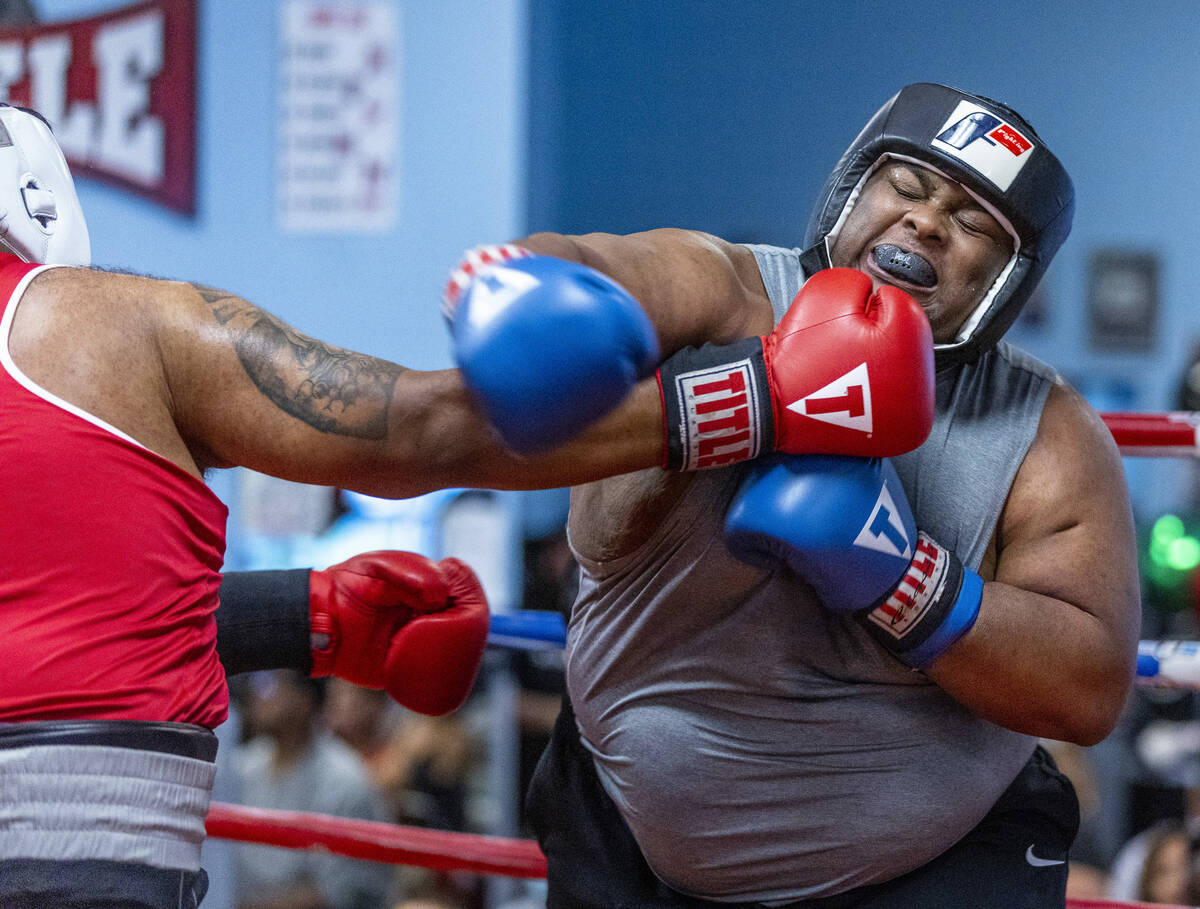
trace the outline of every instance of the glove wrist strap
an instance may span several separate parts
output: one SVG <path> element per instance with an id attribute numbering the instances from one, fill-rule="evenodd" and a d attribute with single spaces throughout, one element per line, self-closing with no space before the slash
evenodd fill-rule
<path id="1" fill-rule="evenodd" d="M 309 637 L 312 659 L 311 677 L 319 678 L 333 674 L 333 661 L 337 643 L 336 625 L 332 615 L 322 604 L 329 603 L 331 594 L 329 578 L 322 571 L 311 571 L 309 575 Z"/>
<path id="2" fill-rule="evenodd" d="M 942 547 L 923 532 L 919 532 L 915 555 L 899 585 L 878 606 L 859 614 L 871 635 L 910 666 L 922 668 L 930 664 L 973 626 L 981 605 L 983 582 L 979 575 L 965 567 L 953 552 Z"/>
<path id="3" fill-rule="evenodd" d="M 283 571 L 226 572 L 221 582 L 218 607 L 216 611 L 217 651 L 227 675 L 280 668 L 293 669 L 307 673 L 311 670 L 309 569 L 295 569 Z"/>
<path id="4" fill-rule="evenodd" d="M 774 449 L 775 425 L 761 338 L 756 337 L 723 346 L 709 344 L 681 349 L 661 365 L 658 375 L 664 412 L 664 468 L 675 470 L 695 470 L 719 467 L 755 458 Z"/>

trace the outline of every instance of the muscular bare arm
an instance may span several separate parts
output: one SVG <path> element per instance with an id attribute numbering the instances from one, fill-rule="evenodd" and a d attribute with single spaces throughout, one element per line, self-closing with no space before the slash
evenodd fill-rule
<path id="1" fill-rule="evenodd" d="M 772 309 L 753 254 L 743 247 L 702 232 L 673 229 L 662 229 L 622 236 L 599 233 L 576 236 L 540 233 L 517 242 L 532 251 L 580 262 L 612 277 L 637 299 L 654 324 L 664 358 L 685 346 L 729 342 L 770 331 L 773 323 Z"/>
<path id="2" fill-rule="evenodd" d="M 174 308 L 163 362 L 169 365 L 176 406 L 176 422 L 193 450 L 201 450 L 214 465 L 240 465 L 303 482 L 341 486 L 377 495 L 407 496 L 447 486 L 522 488 L 568 485 L 657 463 L 661 443 L 659 405 L 648 389 L 630 399 L 623 409 L 568 446 L 538 458 L 518 457 L 503 447 L 473 403 L 456 370 L 418 372 L 378 358 L 332 346 L 304 334 L 241 298 L 210 288 L 177 286 L 182 305 Z"/>
<path id="3" fill-rule="evenodd" d="M 13 335 L 14 353 L 37 382 L 195 474 L 211 467 L 243 466 L 300 482 L 340 486 L 382 496 L 412 496 L 440 487 L 535 488 L 573 485 L 660 464 L 663 433 L 658 392 L 653 380 L 639 384 L 619 408 L 567 445 L 537 457 L 519 457 L 501 446 L 455 370 L 424 372 L 320 342 L 238 296 L 207 286 L 81 269 L 55 269 L 37 277 L 21 302 Z M 530 248 L 588 261 L 627 286 L 645 306 L 669 351 L 683 344 L 728 339 L 770 329 L 770 307 L 749 251 L 702 234 L 667 229 L 625 238 L 602 234 L 576 238 L 542 234 L 527 239 Z"/>
<path id="4" fill-rule="evenodd" d="M 653 379 L 640 383 L 618 409 L 566 445 L 544 455 L 519 458 L 501 445 L 475 406 L 456 371 L 419 372 L 311 339 L 246 301 L 215 289 L 196 286 L 183 304 L 169 309 L 183 319 L 170 334 L 176 340 L 164 362 L 178 365 L 171 387 L 190 391 L 176 419 L 195 450 L 203 449 L 213 464 L 238 464 L 305 482 L 338 485 L 380 495 L 410 495 L 450 485 L 498 488 L 532 488 L 575 485 L 660 464 L 663 435 L 659 394 Z M 633 293 L 649 313 L 667 353 L 685 344 L 728 340 L 771 329 L 771 308 L 751 253 L 743 248 L 694 231 L 662 230 L 622 237 L 597 233 L 578 238 L 540 233 L 522 242 L 533 250 L 579 260 L 609 274 Z M 229 403 L 234 401 L 254 431 L 231 424 Z M 198 337 L 215 346 L 209 351 Z"/>
<path id="5" fill-rule="evenodd" d="M 9 345 L 17 364 L 36 383 L 197 475 L 207 468 L 239 465 L 301 482 L 341 486 L 377 495 L 408 496 L 447 486 L 525 488 L 570 485 L 659 463 L 662 436 L 660 406 L 653 382 L 635 391 L 620 409 L 565 447 L 538 458 L 518 458 L 501 445 L 472 401 L 455 370 L 423 372 L 317 341 L 241 298 L 209 287 L 82 269 L 55 269 L 36 277 L 19 304 Z"/>
<path id="6" fill-rule="evenodd" d="M 1025 733 L 1087 745 L 1099 741 L 1113 728 L 1131 686 L 1140 622 L 1140 603 L 1133 522 L 1120 457 L 1103 422 L 1074 391 L 1060 385 L 1051 391 L 1034 443 L 1018 473 L 997 528 L 995 577 L 986 583 L 979 618 L 972 631 L 928 668 L 927 673 L 961 703 L 996 723 Z"/>

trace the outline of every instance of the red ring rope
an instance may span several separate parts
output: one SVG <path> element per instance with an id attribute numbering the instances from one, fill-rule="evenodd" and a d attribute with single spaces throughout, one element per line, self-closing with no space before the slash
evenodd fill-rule
<path id="1" fill-rule="evenodd" d="M 1135 456 L 1181 457 L 1200 454 L 1200 414 L 1192 412 L 1150 413 L 1132 413 L 1111 412 L 1100 414 L 1123 454 Z"/>
<path id="2" fill-rule="evenodd" d="M 521 878 L 540 879 L 546 876 L 546 862 L 536 842 L 411 827 L 304 812 L 256 808 L 213 802 L 207 820 L 208 836 L 296 849 L 320 850 L 351 857 L 395 864 L 415 865 L 441 871 L 462 871 Z"/>
<path id="3" fill-rule="evenodd" d="M 353 858 L 425 867 L 441 871 L 460 871 L 530 879 L 545 879 L 547 863 L 536 842 L 410 827 L 303 812 L 251 808 L 214 801 L 207 820 L 208 835 L 212 837 L 289 848 L 326 851 Z M 1067 909 L 1188 909 L 1180 906 L 1086 899 L 1067 899 Z"/>

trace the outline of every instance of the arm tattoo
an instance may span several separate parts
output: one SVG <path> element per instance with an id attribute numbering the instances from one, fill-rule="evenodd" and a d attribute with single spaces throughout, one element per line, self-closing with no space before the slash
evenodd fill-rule
<path id="1" fill-rule="evenodd" d="M 192 284 L 210 308 L 217 323 L 232 327 L 235 347 L 242 366 L 257 388 L 279 408 L 322 432 L 368 439 L 382 439 L 387 435 L 389 407 L 400 369 L 383 360 L 332 346 L 301 333 L 247 301 L 211 287 Z"/>

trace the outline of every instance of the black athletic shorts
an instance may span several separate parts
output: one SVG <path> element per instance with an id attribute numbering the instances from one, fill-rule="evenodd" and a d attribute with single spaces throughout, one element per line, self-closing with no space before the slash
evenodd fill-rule
<path id="1" fill-rule="evenodd" d="M 950 849 L 926 865 L 896 879 L 831 896 L 788 904 L 803 909 L 1058 909 L 1065 906 L 1068 851 L 1079 827 L 1079 807 L 1074 788 L 1040 746 L 984 819 Z M 569 701 L 564 706 L 536 770 L 527 796 L 526 810 L 548 863 L 548 909 L 760 909 L 759 904 L 708 901 L 684 895 L 662 883 L 650 869 L 618 811 L 601 786 L 588 751 L 581 745 Z"/>
<path id="2" fill-rule="evenodd" d="M 208 878 L 203 869 L 196 872 L 156 868 L 144 865 L 103 860 L 57 860 L 11 859 L 0 863 L 0 906 L 4 909 L 144 909 L 197 909 L 208 889 Z"/>

